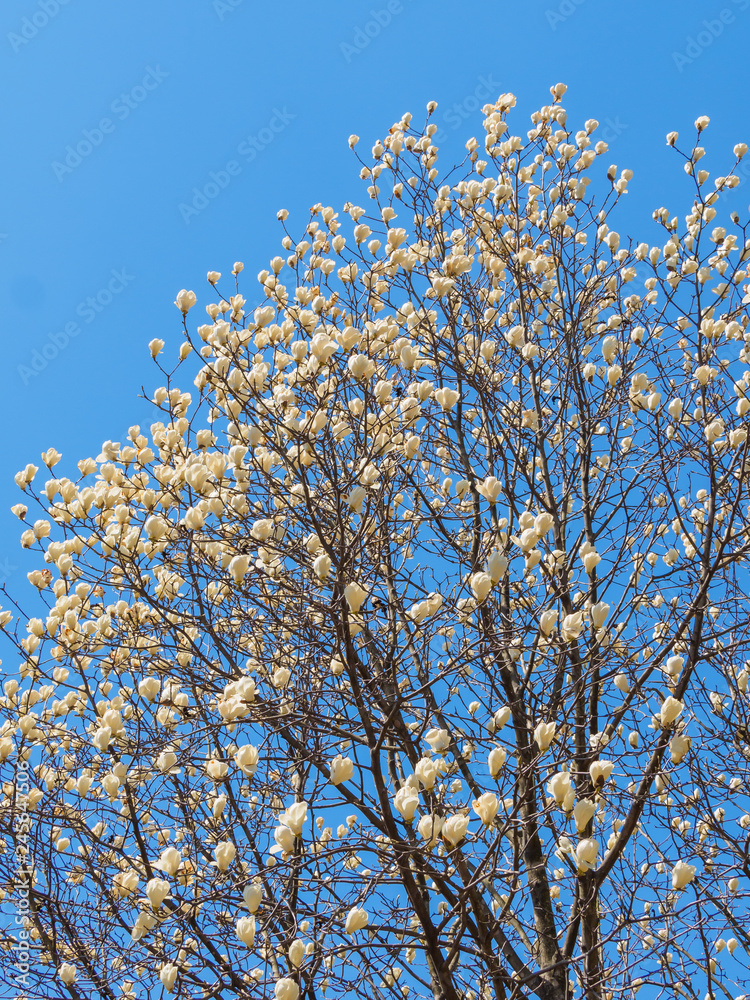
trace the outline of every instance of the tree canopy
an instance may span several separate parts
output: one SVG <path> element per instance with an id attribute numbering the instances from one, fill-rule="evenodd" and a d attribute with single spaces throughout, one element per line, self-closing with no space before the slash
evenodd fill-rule
<path id="1" fill-rule="evenodd" d="M 180 290 L 181 343 L 148 345 L 160 372 L 154 423 L 69 468 L 54 447 L 17 475 L 22 545 L 36 555 L 30 599 L 7 595 L 0 623 L 18 654 L 0 700 L 2 779 L 0 882 L 21 916 L 0 928 L 6 983 L 21 982 L 28 997 L 334 998 L 472 1000 L 735 996 L 750 988 L 747 974 L 750 810 L 748 711 L 750 505 L 748 224 L 721 204 L 748 146 L 737 144 L 725 175 L 711 180 L 700 164 L 705 117 L 683 151 L 676 132 L 666 138 L 693 185 L 682 217 L 657 208 L 649 242 L 632 241 L 615 231 L 633 173 L 608 164 L 595 119 L 571 128 L 558 84 L 522 136 L 509 93 L 483 108 L 483 139 L 469 138 L 465 162 L 442 168 L 429 115 L 421 127 L 406 113 L 360 162 L 366 205 L 314 206 L 298 239 L 284 210 L 282 248 L 249 291 L 239 262 L 228 277 L 208 272 L 207 322 L 195 321 L 196 293 Z"/>

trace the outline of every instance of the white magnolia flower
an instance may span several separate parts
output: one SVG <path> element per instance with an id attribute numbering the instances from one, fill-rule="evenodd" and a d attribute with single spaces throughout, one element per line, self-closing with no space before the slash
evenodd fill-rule
<path id="1" fill-rule="evenodd" d="M 466 834 L 470 820 L 469 815 L 455 814 L 446 819 L 442 829 L 442 837 L 453 846 L 455 846 L 462 841 Z"/>
<path id="2" fill-rule="evenodd" d="M 337 755 L 331 762 L 329 766 L 330 772 L 330 780 L 332 784 L 337 785 L 350 780 L 353 774 L 354 768 L 354 763 L 350 758 Z"/>
<path id="3" fill-rule="evenodd" d="M 256 926 L 256 921 L 253 915 L 247 917 L 243 917 L 238 920 L 236 926 L 236 935 L 239 940 L 248 947 L 252 948 L 255 942 Z"/>
<path id="4" fill-rule="evenodd" d="M 556 734 L 556 722 L 545 723 L 541 721 L 536 727 L 534 731 L 534 738 L 540 750 L 543 751 L 547 749 L 553 741 Z"/>
<path id="5" fill-rule="evenodd" d="M 694 879 L 696 872 L 696 867 L 679 860 L 672 870 L 672 885 L 674 890 L 682 890 Z"/>
<path id="6" fill-rule="evenodd" d="M 444 729 L 432 728 L 425 734 L 424 739 L 430 746 L 433 752 L 439 752 L 448 748 L 451 741 L 451 737 L 448 731 Z"/>
<path id="7" fill-rule="evenodd" d="M 354 907 L 349 912 L 346 919 L 344 931 L 346 934 L 351 935 L 367 926 L 369 922 L 369 916 L 366 910 L 362 908 Z"/>
<path id="8" fill-rule="evenodd" d="M 290 829 L 297 836 L 301 836 L 303 827 L 307 819 L 308 804 L 304 801 L 300 801 L 293 804 L 280 814 L 279 818 L 279 822 Z"/>
<path id="9" fill-rule="evenodd" d="M 472 806 L 473 810 L 487 827 L 491 825 L 498 811 L 500 802 L 494 792 L 485 792 L 477 799 L 473 801 Z"/>

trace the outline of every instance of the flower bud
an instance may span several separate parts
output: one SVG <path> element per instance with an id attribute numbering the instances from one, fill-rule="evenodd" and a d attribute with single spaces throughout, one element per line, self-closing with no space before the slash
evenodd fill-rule
<path id="1" fill-rule="evenodd" d="M 411 822 L 415 816 L 416 810 L 419 804 L 419 796 L 417 790 L 407 783 L 399 789 L 393 799 L 394 805 L 396 809 L 407 822 Z"/>
<path id="2" fill-rule="evenodd" d="M 672 886 L 675 891 L 683 890 L 694 878 L 696 873 L 696 867 L 679 860 L 672 870 Z"/>
<path id="3" fill-rule="evenodd" d="M 75 965 L 68 963 L 62 963 L 58 969 L 57 974 L 60 980 L 67 985 L 73 984 L 76 978 L 77 970 Z"/>
<path id="4" fill-rule="evenodd" d="M 492 587 L 492 578 L 486 573 L 480 572 L 472 575 L 470 582 L 471 589 L 477 601 L 481 603 L 486 599 Z"/>
<path id="5" fill-rule="evenodd" d="M 436 844 L 441 832 L 445 822 L 444 817 L 433 814 L 426 814 L 420 818 L 417 829 L 420 835 L 430 846 Z"/>
<path id="6" fill-rule="evenodd" d="M 576 827 L 578 833 L 582 833 L 596 813 L 597 809 L 596 803 L 590 799 L 584 799 L 575 804 L 573 811 L 573 816 Z"/>
<path id="7" fill-rule="evenodd" d="M 350 758 L 339 755 L 330 762 L 330 783 L 337 785 L 350 780 L 353 774 L 354 764 Z"/>
<path id="8" fill-rule="evenodd" d="M 255 913 L 259 906 L 263 896 L 263 891 L 261 886 L 256 883 L 251 883 L 243 888 L 243 896 L 244 904 L 251 913 Z"/>
<path id="9" fill-rule="evenodd" d="M 450 733 L 446 729 L 432 728 L 425 734 L 424 739 L 430 746 L 433 752 L 438 753 L 448 748 L 451 741 Z"/>
<path id="10" fill-rule="evenodd" d="M 366 910 L 362 908 L 354 907 L 348 913 L 345 924 L 344 931 L 347 935 L 353 935 L 356 931 L 365 928 L 369 922 L 369 916 Z"/>
<path id="11" fill-rule="evenodd" d="M 247 917 L 243 917 L 238 920 L 236 926 L 236 935 L 239 940 L 248 947 L 252 948 L 255 942 L 256 924 L 255 916 L 251 916 Z"/>
<path id="12" fill-rule="evenodd" d="M 305 946 L 303 940 L 298 938 L 291 942 L 288 951 L 289 960 L 292 966 L 299 968 L 304 960 L 305 952 Z"/>
<path id="13" fill-rule="evenodd" d="M 454 847 L 463 840 L 467 831 L 469 823 L 469 817 L 461 814 L 449 816 L 442 828 L 442 835 L 445 840 Z"/>
<path id="14" fill-rule="evenodd" d="M 556 722 L 551 722 L 547 723 L 541 722 L 536 727 L 534 731 L 534 738 L 541 752 L 544 751 L 550 746 L 555 737 L 556 731 Z"/>
<path id="15" fill-rule="evenodd" d="M 283 977 L 277 981 L 274 987 L 274 996 L 275 1000 L 298 1000 L 300 991 L 297 983 L 292 979 L 288 977 Z"/>
<path id="16" fill-rule="evenodd" d="M 683 711 L 684 705 L 680 700 L 676 699 L 670 695 L 666 698 L 662 704 L 660 712 L 660 718 L 662 727 L 667 727 L 671 725 Z"/>
<path id="17" fill-rule="evenodd" d="M 215 865 L 221 871 L 226 871 L 236 856 L 236 848 L 231 841 L 223 841 L 216 845 L 214 849 Z"/>
<path id="18" fill-rule="evenodd" d="M 170 885 L 168 881 L 158 878 L 153 878 L 146 884 L 146 893 L 150 903 L 154 909 L 159 909 L 162 903 L 169 893 L 170 889 Z"/>
<path id="19" fill-rule="evenodd" d="M 166 991 L 169 993 L 173 992 L 178 972 L 178 967 L 171 963 L 166 963 L 159 972 L 159 978 Z"/>
<path id="20" fill-rule="evenodd" d="M 259 759 L 259 753 L 256 747 L 249 744 L 245 744 L 237 749 L 234 755 L 234 762 L 241 771 L 251 778 L 256 772 Z"/>
<path id="21" fill-rule="evenodd" d="M 497 796 L 492 792 L 484 792 L 478 799 L 474 800 L 472 806 L 473 810 L 486 826 L 491 825 L 499 809 L 499 802 Z"/>
<path id="22" fill-rule="evenodd" d="M 177 295 L 175 302 L 175 304 L 181 311 L 185 315 L 195 305 L 197 298 L 195 292 L 182 289 Z"/>
<path id="23" fill-rule="evenodd" d="M 555 800 L 558 805 L 562 806 L 572 789 L 572 785 L 569 773 L 565 772 L 558 772 L 551 777 L 547 783 L 547 789 L 551 797 Z"/>
<path id="24" fill-rule="evenodd" d="M 308 804 L 303 801 L 296 802 L 279 815 L 279 822 L 290 829 L 296 836 L 301 836 L 303 827 L 307 819 Z"/>
<path id="25" fill-rule="evenodd" d="M 495 747 L 490 752 L 488 756 L 488 766 L 491 777 L 496 778 L 503 766 L 507 756 L 507 751 L 501 747 Z"/>
<path id="26" fill-rule="evenodd" d="M 368 596 L 368 592 L 357 583 L 349 583 L 345 589 L 344 594 L 349 610 L 355 613 L 359 611 L 362 605 Z"/>
<path id="27" fill-rule="evenodd" d="M 597 841 L 592 838 L 585 838 L 579 841 L 575 851 L 578 871 L 582 873 L 587 871 L 594 867 L 599 849 L 599 845 Z"/>

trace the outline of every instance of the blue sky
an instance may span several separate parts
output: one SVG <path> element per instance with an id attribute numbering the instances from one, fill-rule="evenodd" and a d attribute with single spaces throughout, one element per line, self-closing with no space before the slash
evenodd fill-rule
<path id="1" fill-rule="evenodd" d="M 651 211 L 662 203 L 684 215 L 688 185 L 664 137 L 671 128 L 688 133 L 697 114 L 710 114 L 707 166 L 728 169 L 733 143 L 750 138 L 746 96 L 736 84 L 750 27 L 750 0 L 683 0 L 679 5 L 601 0 L 466 0 L 460 5 L 439 0 L 330 0 L 260 4 L 254 0 L 108 0 L 7 0 L 0 15 L 0 75 L 5 96 L 0 112 L 6 151 L 0 229 L 0 302 L 5 328 L 0 404 L 5 435 L 0 455 L 0 577 L 16 595 L 26 590 L 18 547 L 19 523 L 7 509 L 20 498 L 12 475 L 51 444 L 64 454 L 58 474 L 73 474 L 78 458 L 98 454 L 102 440 L 123 438 L 130 424 L 152 420 L 138 392 L 160 384 L 145 345 L 156 336 L 175 346 L 180 337 L 180 317 L 172 302 L 180 287 L 195 288 L 204 311 L 207 270 L 229 271 L 235 259 L 246 262 L 244 292 L 253 303 L 255 275 L 281 247 L 276 211 L 285 206 L 301 228 L 312 203 L 342 204 L 366 197 L 346 137 L 356 131 L 368 148 L 407 109 L 419 120 L 429 99 L 436 99 L 445 165 L 470 135 L 481 133 L 479 106 L 508 90 L 518 95 L 517 132 L 526 133 L 529 112 L 549 100 L 549 85 L 566 81 L 570 124 L 597 117 L 615 163 L 636 171 L 628 201 L 629 233 L 648 233 Z M 737 193 L 745 205 L 750 185 Z M 682 183 L 686 199 L 675 199 Z"/>

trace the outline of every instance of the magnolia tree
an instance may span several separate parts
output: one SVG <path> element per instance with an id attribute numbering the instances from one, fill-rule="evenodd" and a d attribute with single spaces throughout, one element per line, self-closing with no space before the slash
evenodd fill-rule
<path id="1" fill-rule="evenodd" d="M 599 165 L 608 152 L 593 119 L 570 129 L 558 84 L 524 137 L 514 134 L 511 94 L 484 108 L 484 139 L 469 139 L 465 163 L 441 175 L 432 123 L 417 129 L 406 114 L 362 162 L 366 206 L 315 207 L 299 241 L 285 229 L 283 249 L 258 276 L 257 308 L 246 308 L 237 262 L 228 281 L 210 271 L 205 323 L 195 319 L 196 294 L 178 293 L 184 331 L 173 364 L 159 339 L 149 345 L 161 373 L 150 437 L 139 427 L 70 471 L 53 448 L 18 475 L 22 545 L 35 554 L 33 607 L 2 612 L 2 627 L 19 654 L 0 700 L 5 976 L 29 997 L 120 998 L 503 998 L 736 997 L 747 989 L 750 805 L 746 655 L 750 657 L 750 524 L 748 234 L 736 213 L 717 218 L 747 146 L 736 145 L 728 174 L 709 182 L 701 145 L 667 137 L 688 174 L 687 216 L 655 211 L 654 244 L 629 242 L 612 229 L 632 172 Z"/>

